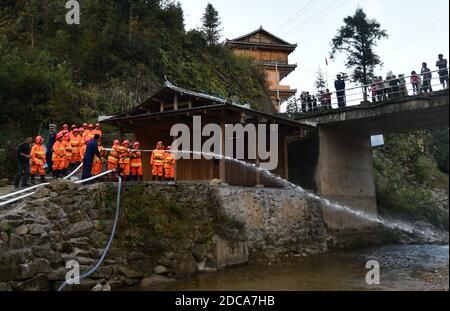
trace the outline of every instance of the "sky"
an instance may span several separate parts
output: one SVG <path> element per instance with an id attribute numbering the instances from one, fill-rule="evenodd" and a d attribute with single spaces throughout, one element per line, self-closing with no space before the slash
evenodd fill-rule
<path id="1" fill-rule="evenodd" d="M 296 71 L 280 82 L 302 91 L 314 91 L 314 83 L 319 69 L 327 73 L 330 89 L 334 92 L 333 81 L 338 72 L 351 72 L 345 68 L 345 55 L 339 55 L 333 61 L 329 60 L 329 66 L 325 66 L 325 56 L 329 57 L 331 40 L 343 24 L 343 20 L 346 16 L 353 15 L 358 7 L 362 7 L 368 16 L 377 20 L 388 33 L 389 38 L 381 40 L 375 50 L 381 58 L 383 66 L 376 69 L 376 74 L 385 77 L 387 72 L 391 71 L 397 75 L 402 73 L 409 77 L 412 70 L 419 71 L 423 61 L 428 62 L 430 70 L 436 70 L 435 64 L 439 53 L 444 54 L 444 58 L 449 58 L 449 0 L 421 0 L 279 0 L 275 1 L 247 0 L 179 0 L 184 10 L 186 29 L 201 28 L 201 18 L 208 2 L 212 3 L 219 13 L 223 27 L 222 40 L 235 38 L 253 31 L 262 26 L 268 31 L 289 42 L 298 44 L 297 50 L 290 55 L 289 61 L 298 65 Z"/>

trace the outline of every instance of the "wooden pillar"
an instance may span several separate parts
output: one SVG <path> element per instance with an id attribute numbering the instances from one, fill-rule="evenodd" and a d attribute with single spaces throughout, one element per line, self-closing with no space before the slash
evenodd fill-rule
<path id="1" fill-rule="evenodd" d="M 190 98 L 188 101 L 188 108 L 191 109 L 192 109 L 193 106 L 192 101 Z"/>
<path id="2" fill-rule="evenodd" d="M 287 180 L 289 180 L 289 172 L 288 147 L 288 138 L 286 135 L 286 133 L 281 132 L 283 136 L 282 138 L 283 144 L 283 153 L 284 171 L 284 178 Z"/>
<path id="3" fill-rule="evenodd" d="M 164 104 L 162 101 L 160 104 L 160 112 L 164 112 Z"/>
<path id="4" fill-rule="evenodd" d="M 179 102 L 179 100 L 178 95 L 175 95 L 174 98 L 174 110 L 178 110 Z"/>
<path id="5" fill-rule="evenodd" d="M 221 130 L 221 149 L 220 151 L 222 156 L 225 156 L 225 144 L 226 140 L 225 133 L 225 124 L 223 120 L 220 122 Z M 220 165 L 219 163 L 220 171 L 220 176 L 219 178 L 224 182 L 226 182 L 226 162 L 224 158 L 222 157 L 220 160 Z"/>

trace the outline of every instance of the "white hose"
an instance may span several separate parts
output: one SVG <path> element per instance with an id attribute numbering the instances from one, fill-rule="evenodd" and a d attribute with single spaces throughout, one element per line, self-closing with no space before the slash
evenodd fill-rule
<path id="1" fill-rule="evenodd" d="M 116 230 L 120 212 L 120 200 L 122 188 L 122 178 L 118 175 L 118 189 L 116 203 L 116 212 L 114 221 L 110 237 L 106 246 L 100 258 L 94 267 L 87 272 L 77 278 L 70 280 L 70 284 L 67 280 L 59 287 L 58 291 L 63 291 L 65 287 L 88 277 L 97 271 L 103 262 L 107 255 L 109 251 L 113 241 Z M 85 182 L 90 181 L 87 179 L 81 182 Z M 94 177 L 98 178 L 102 176 L 99 175 Z M 104 173 L 109 173 L 113 171 L 111 171 Z"/>
<path id="2" fill-rule="evenodd" d="M 67 176 L 62 179 L 69 179 L 74 175 L 83 167 L 83 163 L 82 163 L 73 171 Z"/>
<path id="3" fill-rule="evenodd" d="M 14 192 L 8 194 L 0 197 L 0 200 L 3 200 L 29 191 L 45 186 L 49 185 L 51 183 L 44 183 L 37 185 L 24 189 Z M 70 178 L 74 175 L 82 168 L 83 164 L 80 164 L 72 173 L 62 179 L 64 179 L 66 180 Z M 6 202 L 2 202 L 4 203 L 0 203 L 0 206 L 4 206 Z"/>
<path id="4" fill-rule="evenodd" d="M 6 195 L 0 197 L 0 200 L 3 200 L 8 198 L 11 197 L 27 192 L 38 188 L 44 186 L 51 184 L 49 183 L 45 183 L 41 184 L 24 189 L 16 192 L 10 193 Z"/>
<path id="5" fill-rule="evenodd" d="M 35 194 L 35 192 L 32 192 L 27 194 L 16 198 L 8 200 L 9 201 L 2 202 L 0 203 L 0 207 L 2 207 L 15 202 L 26 198 L 31 196 Z"/>
<path id="6" fill-rule="evenodd" d="M 76 181 L 75 184 L 82 184 L 99 178 L 109 174 L 115 171 L 116 170 L 108 170 L 110 171 L 106 171 L 98 175 L 82 180 Z"/>

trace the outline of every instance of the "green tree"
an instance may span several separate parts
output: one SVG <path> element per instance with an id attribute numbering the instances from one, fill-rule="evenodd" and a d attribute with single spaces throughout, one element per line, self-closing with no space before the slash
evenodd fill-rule
<path id="1" fill-rule="evenodd" d="M 291 99 L 287 102 L 286 114 L 287 113 L 289 117 L 294 119 L 297 117 L 301 114 L 301 110 L 299 106 L 299 103 L 296 97 L 295 97 Z"/>
<path id="2" fill-rule="evenodd" d="M 320 93 L 324 91 L 325 91 L 326 87 L 327 87 L 327 83 L 325 79 L 324 75 L 320 67 L 319 70 L 317 72 L 316 80 L 314 83 L 316 90 Z"/>
<path id="3" fill-rule="evenodd" d="M 206 40 L 208 45 L 212 46 L 217 44 L 219 40 L 221 35 L 221 31 L 220 26 L 221 24 L 218 11 L 215 9 L 211 3 L 208 3 L 206 7 L 205 12 L 202 18 L 203 25 L 202 29 L 205 35 Z"/>
<path id="4" fill-rule="evenodd" d="M 353 16 L 349 16 L 344 19 L 344 24 L 338 31 L 337 35 L 333 38 L 331 43 L 332 49 L 330 54 L 333 59 L 338 52 L 346 53 L 347 58 L 346 67 L 353 70 L 352 77 L 354 81 L 358 81 L 364 85 L 364 96 L 366 101 L 367 93 L 367 84 L 373 76 L 374 70 L 377 66 L 382 64 L 380 58 L 374 51 L 378 41 L 388 37 L 387 32 L 381 29 L 381 25 L 374 19 L 369 19 L 363 9 L 358 8 Z"/>

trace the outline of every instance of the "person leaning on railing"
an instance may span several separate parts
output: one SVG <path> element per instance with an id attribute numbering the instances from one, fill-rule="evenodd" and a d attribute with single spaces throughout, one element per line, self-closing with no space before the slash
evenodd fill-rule
<path id="1" fill-rule="evenodd" d="M 443 58 L 443 54 L 439 54 L 437 64 L 436 62 L 436 67 L 440 68 L 439 69 L 439 73 L 440 81 L 444 89 L 448 89 L 449 77 L 449 72 L 447 66 L 447 60 Z"/>
<path id="2" fill-rule="evenodd" d="M 346 86 L 345 82 L 342 78 L 342 75 L 340 74 L 337 75 L 337 79 L 335 82 L 336 95 L 338 100 L 338 104 L 339 108 L 343 108 L 346 107 L 346 102 L 345 98 L 346 90 L 345 92 Z"/>
<path id="3" fill-rule="evenodd" d="M 427 67 L 427 63 L 425 61 L 422 65 L 421 76 L 422 74 L 422 92 L 433 92 L 431 84 L 432 76 L 431 70 Z"/>

